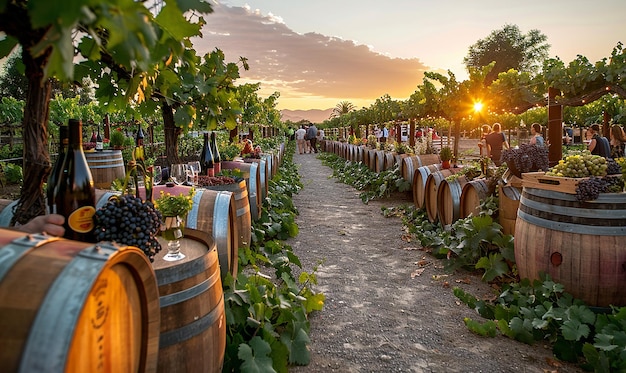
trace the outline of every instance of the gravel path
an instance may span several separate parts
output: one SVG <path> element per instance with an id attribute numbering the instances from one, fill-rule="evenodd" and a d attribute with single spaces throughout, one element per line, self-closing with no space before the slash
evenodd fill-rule
<path id="1" fill-rule="evenodd" d="M 480 316 L 458 301 L 451 291 L 456 285 L 480 298 L 492 297 L 494 292 L 477 277 L 466 273 L 445 274 L 440 261 L 419 249 L 419 244 L 406 240 L 400 218 L 384 218 L 380 207 L 412 203 L 407 193 L 390 199 L 362 204 L 356 190 L 329 177 L 333 172 L 312 154 L 295 155 L 293 162 L 300 165 L 300 173 L 304 188 L 293 200 L 299 211 L 297 221 L 301 234 L 287 242 L 300 258 L 306 271 L 319 264 L 317 289 L 327 295 L 324 309 L 311 315 L 311 363 L 307 366 L 289 368 L 291 372 L 583 372 L 575 366 L 555 361 L 549 348 L 541 343 L 530 346 L 504 337 L 484 338 L 470 333 L 462 321 L 465 316 L 481 321 Z"/>

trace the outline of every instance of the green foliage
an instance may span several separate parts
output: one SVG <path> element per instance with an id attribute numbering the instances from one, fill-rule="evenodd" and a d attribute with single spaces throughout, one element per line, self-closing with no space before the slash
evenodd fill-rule
<path id="1" fill-rule="evenodd" d="M 4 159 L 21 158 L 23 155 L 23 144 L 14 144 L 11 148 L 11 146 L 7 144 L 0 146 L 0 159 Z"/>
<path id="2" fill-rule="evenodd" d="M 452 159 L 453 154 L 451 148 L 447 146 L 446 146 L 442 148 L 439 154 L 441 160 L 444 161 L 448 161 Z"/>
<path id="3" fill-rule="evenodd" d="M 110 134 L 110 140 L 109 145 L 110 147 L 119 146 L 119 147 L 124 146 L 125 140 L 125 134 L 119 129 L 115 129 L 117 130 L 112 130 Z"/>
<path id="4" fill-rule="evenodd" d="M 324 153 L 319 156 L 323 164 L 333 168 L 333 177 L 344 183 L 352 186 L 358 190 L 362 191 L 360 195 L 361 200 L 366 204 L 372 199 L 389 197 L 393 192 L 405 192 L 411 190 L 411 184 L 405 180 L 401 175 L 397 164 L 391 169 L 377 173 L 372 171 L 361 162 L 355 163 L 347 161 L 334 154 L 328 153 Z"/>
<path id="5" fill-rule="evenodd" d="M 548 52 L 550 45 L 546 43 L 547 37 L 538 30 L 534 29 L 525 34 L 521 33 L 519 27 L 515 25 L 506 25 L 501 29 L 492 31 L 489 36 L 476 42 L 476 43 L 469 47 L 468 55 L 463 59 L 467 67 L 480 68 L 488 65 L 495 61 L 493 69 L 487 76 L 488 82 L 494 81 L 498 76 L 498 74 L 513 69 L 520 71 L 532 72 L 536 72 L 541 64 L 548 56 Z"/>
<path id="6" fill-rule="evenodd" d="M 446 270 L 451 271 L 461 268 L 472 270 L 478 269 L 483 271 L 483 281 L 491 281 L 509 277 L 513 277 L 514 250 L 513 237 L 509 235 L 503 235 L 501 226 L 495 222 L 491 216 L 497 213 L 497 205 L 492 196 L 484 200 L 481 205 L 481 213 L 477 216 L 472 216 L 458 220 L 452 224 L 451 228 L 448 232 L 438 223 L 434 224 L 428 221 L 425 209 L 419 210 L 409 207 L 405 212 L 404 224 L 408 226 L 410 233 L 414 234 L 422 246 L 430 248 L 433 255 L 440 258 L 447 258 L 445 265 Z"/>
<path id="7" fill-rule="evenodd" d="M 22 184 L 23 180 L 23 176 L 22 167 L 18 165 L 10 163 L 0 162 L 0 169 L 4 174 L 4 178 L 3 182 L 10 184 Z"/>
<path id="8" fill-rule="evenodd" d="M 227 326 L 227 344 L 223 372 L 286 372 L 288 364 L 307 365 L 310 359 L 308 347 L 310 326 L 307 317 L 310 312 L 323 309 L 325 294 L 315 292 L 313 288 L 317 283 L 316 266 L 311 273 L 302 271 L 296 280 L 291 266 L 302 267 L 299 258 L 293 253 L 294 249 L 280 241 L 298 235 L 298 228 L 295 222 L 296 210 L 291 197 L 302 188 L 296 166 L 290 161 L 296 146 L 292 143 L 287 148 L 285 159 L 277 174 L 270 182 L 268 197 L 264 200 L 263 212 L 259 219 L 253 223 L 253 239 L 250 249 L 239 250 L 239 266 L 246 266 L 235 281 L 229 274 L 224 282 L 224 290 Z M 267 274 L 268 269 L 274 273 Z"/>
<path id="9" fill-rule="evenodd" d="M 612 309 L 610 313 L 596 314 L 581 301 L 564 292 L 563 286 L 551 280 L 550 276 L 544 275 L 540 280 L 536 280 L 531 283 L 527 278 L 517 283 L 505 285 L 501 293 L 494 302 L 479 301 L 473 296 L 458 288 L 453 289 L 455 296 L 488 320 L 484 324 L 465 319 L 468 329 L 477 334 L 495 336 L 491 328 L 493 322 L 501 334 L 528 344 L 538 341 L 551 342 L 555 356 L 562 360 L 572 362 L 581 362 L 581 367 L 598 372 L 616 372 L 626 370 L 626 307 Z"/>

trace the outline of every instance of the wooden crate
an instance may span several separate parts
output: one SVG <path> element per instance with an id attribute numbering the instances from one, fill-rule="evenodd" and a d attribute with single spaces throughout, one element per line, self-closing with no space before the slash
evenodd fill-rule
<path id="1" fill-rule="evenodd" d="M 565 193 L 572 194 L 576 194 L 576 188 L 579 182 L 589 178 L 579 178 L 559 177 L 546 175 L 546 172 L 531 172 L 522 174 L 522 183 L 523 187 L 541 189 Z"/>

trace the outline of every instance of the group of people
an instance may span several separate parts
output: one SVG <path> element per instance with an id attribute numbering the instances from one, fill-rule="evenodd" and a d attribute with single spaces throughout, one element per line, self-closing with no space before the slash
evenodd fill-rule
<path id="1" fill-rule="evenodd" d="M 610 140 L 600 134 L 600 127 L 598 124 L 594 124 L 587 130 L 586 137 L 589 141 L 588 148 L 592 154 L 614 159 L 623 157 L 625 156 L 626 134 L 622 126 L 616 124 L 611 127 L 610 134 Z"/>
<path id="2" fill-rule="evenodd" d="M 385 143 L 387 139 L 390 135 L 389 134 L 389 129 L 386 127 L 382 127 L 382 129 L 380 129 L 376 126 L 374 130 L 374 133 L 379 143 Z"/>
<path id="3" fill-rule="evenodd" d="M 496 166 L 500 166 L 502 164 L 501 157 L 503 149 L 509 149 L 509 144 L 505 135 L 501 131 L 501 124 L 494 122 L 493 126 L 485 125 L 482 126 L 482 135 L 481 140 L 478 145 L 480 149 L 480 155 L 490 158 Z"/>
<path id="4" fill-rule="evenodd" d="M 317 143 L 324 138 L 324 133 L 323 129 L 318 130 L 314 124 L 310 124 L 309 126 L 302 125 L 299 129 L 295 131 L 295 136 L 298 152 L 299 154 L 303 154 L 318 153 Z"/>
<path id="5" fill-rule="evenodd" d="M 599 124 L 594 124 L 586 130 L 586 137 L 589 142 L 586 148 L 594 155 L 598 155 L 608 159 L 625 157 L 626 133 L 620 125 L 612 125 L 610 133 L 610 140 L 601 135 Z M 501 154 L 503 149 L 510 148 L 505 136 L 501 131 L 501 124 L 495 123 L 492 127 L 485 125 L 482 126 L 482 136 L 479 145 L 481 156 L 488 156 L 498 167 L 501 163 Z M 549 146 L 542 135 L 542 126 L 538 123 L 531 124 L 531 135 L 529 144 L 540 146 Z M 568 144 L 571 138 L 568 134 L 564 134 L 564 143 Z"/>

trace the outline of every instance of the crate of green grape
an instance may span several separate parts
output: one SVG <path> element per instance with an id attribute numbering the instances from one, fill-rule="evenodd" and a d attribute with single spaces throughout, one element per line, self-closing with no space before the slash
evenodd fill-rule
<path id="1" fill-rule="evenodd" d="M 576 194 L 576 186 L 583 180 L 589 179 L 589 177 L 576 178 L 568 177 L 551 176 L 544 172 L 531 172 L 522 174 L 522 183 L 523 187 L 541 189 L 571 194 Z"/>

